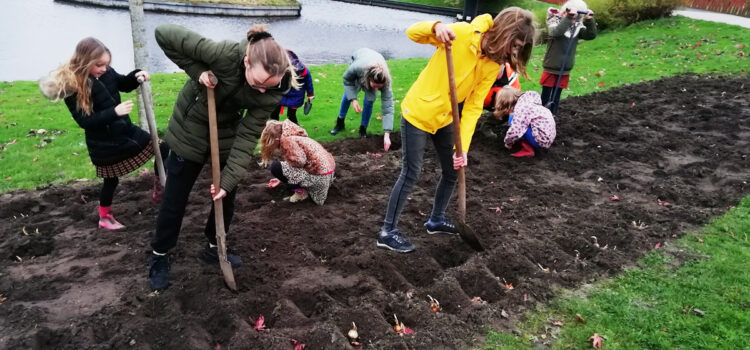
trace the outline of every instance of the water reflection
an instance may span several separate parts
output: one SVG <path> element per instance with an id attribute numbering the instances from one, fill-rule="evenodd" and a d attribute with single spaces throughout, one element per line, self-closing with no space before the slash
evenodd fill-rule
<path id="1" fill-rule="evenodd" d="M 433 53 L 432 46 L 413 43 L 404 34 L 406 27 L 417 21 L 434 19 L 449 22 L 454 21 L 449 17 L 323 0 L 300 0 L 303 6 L 301 17 L 293 19 L 253 18 L 198 16 L 146 12 L 148 46 L 152 72 L 172 72 L 180 70 L 165 57 L 153 39 L 153 30 L 158 24 L 169 23 L 180 24 L 215 40 L 239 40 L 253 23 L 267 23 L 270 31 L 283 45 L 297 52 L 306 63 L 313 64 L 348 62 L 351 52 L 360 47 L 370 47 L 390 58 L 427 57 Z M 133 55 L 129 15 L 127 11 L 74 5 L 46 0 L 0 0 L 0 33 L 0 80 L 36 80 L 70 57 L 77 42 L 85 36 L 94 36 L 103 41 L 112 51 L 114 68 L 124 72 L 133 69 Z"/>

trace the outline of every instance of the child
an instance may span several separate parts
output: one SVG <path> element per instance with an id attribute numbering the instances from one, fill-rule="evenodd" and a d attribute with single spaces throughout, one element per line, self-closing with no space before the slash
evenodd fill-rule
<path id="1" fill-rule="evenodd" d="M 272 188 L 279 181 L 284 183 L 295 192 L 288 200 L 293 203 L 305 200 L 309 195 L 316 204 L 323 205 L 327 197 L 328 190 L 334 178 L 335 163 L 332 155 L 324 149 L 322 145 L 309 137 L 305 130 L 288 120 L 283 122 L 269 120 L 261 136 L 260 144 L 263 164 L 267 166 L 273 155 L 278 150 L 283 156 L 284 161 L 273 161 L 270 165 L 271 174 L 278 180 L 269 183 Z"/>
<path id="2" fill-rule="evenodd" d="M 520 82 L 518 78 L 518 74 L 513 70 L 509 63 L 506 62 L 501 68 L 497 78 L 490 89 L 484 101 L 484 109 L 490 111 L 494 108 L 494 102 L 499 91 L 506 87 L 511 87 L 521 91 Z"/>
<path id="3" fill-rule="evenodd" d="M 391 77 L 387 65 L 383 56 L 374 50 L 366 48 L 356 50 L 352 57 L 352 62 L 343 75 L 344 94 L 341 102 L 339 114 L 334 128 L 330 133 L 335 135 L 345 129 L 345 118 L 351 103 L 356 113 L 362 113 L 359 134 L 361 138 L 366 137 L 366 130 L 369 124 L 374 102 L 377 96 L 377 91 L 381 91 L 382 124 L 384 135 L 384 150 L 387 151 L 391 146 L 390 133 L 393 128 L 393 95 L 391 87 Z M 364 108 L 361 108 L 357 100 L 357 95 L 362 89 L 365 93 Z"/>
<path id="4" fill-rule="evenodd" d="M 165 162 L 168 175 L 161 207 L 157 218 L 156 229 L 151 241 L 152 251 L 149 272 L 150 287 L 156 291 L 168 288 L 170 266 L 168 252 L 176 246 L 191 191 L 206 162 L 210 159 L 209 114 L 207 103 L 208 88 L 214 89 L 221 172 L 221 187 L 214 190 L 212 201 L 222 200 L 225 227 L 228 238 L 238 183 L 244 178 L 251 163 L 258 138 L 271 113 L 279 104 L 283 95 L 296 85 L 296 75 L 285 50 L 262 25 L 253 26 L 241 41 L 214 41 L 178 25 L 165 24 L 157 27 L 155 33 L 156 41 L 167 57 L 180 67 L 190 78 L 179 93 L 165 135 L 172 151 Z M 201 258 L 208 263 L 219 264 L 213 201 L 204 231 L 206 242 L 201 251 Z M 228 249 L 226 259 L 234 269 L 242 264 L 242 259 Z"/>
<path id="5" fill-rule="evenodd" d="M 283 111 L 285 107 L 288 109 L 287 114 L 287 118 L 296 124 L 299 124 L 296 116 L 297 110 L 300 107 L 304 104 L 305 94 L 306 92 L 308 102 L 311 102 L 314 98 L 314 90 L 313 83 L 310 72 L 293 51 L 287 50 L 288 55 L 291 63 L 293 65 L 297 75 L 297 82 L 301 88 L 297 89 L 291 89 L 283 96 L 280 104 L 271 115 L 271 119 L 279 121 L 279 116 Z"/>
<path id="6" fill-rule="evenodd" d="M 504 141 L 506 148 L 511 149 L 520 139 L 521 150 L 513 154 L 514 157 L 533 157 L 535 153 L 534 149 L 549 148 L 554 141 L 556 134 L 555 120 L 550 111 L 541 104 L 541 99 L 538 93 L 532 91 L 522 92 L 513 88 L 506 87 L 497 94 L 494 114 L 495 118 L 501 118 L 505 115 L 511 113 L 509 121 L 510 125 Z"/>
<path id="7" fill-rule="evenodd" d="M 111 54 L 108 48 L 100 41 L 89 36 L 78 43 L 72 58 L 40 81 L 40 87 L 45 96 L 53 100 L 63 99 L 76 122 L 85 130 L 85 137 L 90 159 L 95 166 L 97 176 L 103 178 L 103 184 L 99 198 L 99 227 L 111 230 L 118 230 L 126 227 L 115 219 L 112 213 L 111 206 L 115 190 L 119 182 L 119 177 L 129 173 L 145 164 L 154 154 L 150 134 L 132 123 L 128 115 L 132 109 L 134 103 L 130 100 L 122 102 L 119 91 L 130 92 L 139 86 L 138 79 L 149 80 L 149 73 L 137 69 L 126 75 L 120 75 L 110 66 Z M 160 184 L 156 178 L 153 200 L 159 202 Z M 167 154 L 166 144 L 162 144 L 162 154 Z"/>
<path id="8" fill-rule="evenodd" d="M 547 15 L 547 23 L 549 40 L 543 63 L 543 71 L 540 81 L 542 88 L 541 100 L 543 105 L 551 110 L 553 115 L 557 115 L 561 90 L 568 87 L 569 78 L 575 62 L 575 57 L 578 39 L 591 40 L 597 36 L 597 27 L 596 22 L 593 18 L 593 11 L 588 10 L 586 3 L 581 0 L 569 0 L 562 6 L 562 10 L 549 8 Z"/>
<path id="9" fill-rule="evenodd" d="M 483 102 L 503 65 L 507 62 L 521 75 L 526 76 L 525 66 L 531 54 L 535 35 L 534 18 L 531 12 L 515 7 L 510 7 L 499 13 L 494 20 L 487 14 L 478 16 L 470 23 L 463 22 L 450 24 L 433 21 L 416 23 L 407 29 L 407 35 L 415 42 L 437 46 L 437 50 L 410 89 L 401 104 L 402 116 L 401 126 L 403 163 L 401 171 L 389 197 L 383 224 L 377 236 L 377 246 L 403 253 L 416 249 L 397 228 L 399 217 L 420 174 L 424 154 L 428 140 L 433 142 L 440 162 L 442 173 L 436 189 L 432 212 L 429 219 L 424 225 L 428 234 L 458 234 L 458 229 L 444 215 L 457 180 L 457 169 L 467 165 L 467 154 L 475 127 L 483 109 Z M 446 45 L 452 46 L 458 102 L 464 102 L 460 127 L 462 144 L 465 148 L 463 154 L 454 154 L 453 124 L 446 58 Z"/>

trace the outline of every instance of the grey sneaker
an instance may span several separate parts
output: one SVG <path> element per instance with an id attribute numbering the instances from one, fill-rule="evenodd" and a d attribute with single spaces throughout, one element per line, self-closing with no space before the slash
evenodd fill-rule
<path id="1" fill-rule="evenodd" d="M 401 253 L 407 253 L 413 251 L 416 247 L 408 241 L 403 235 L 402 233 L 397 230 L 392 231 L 388 232 L 381 231 L 378 235 L 377 243 L 377 247 L 381 248 L 388 249 Z"/>

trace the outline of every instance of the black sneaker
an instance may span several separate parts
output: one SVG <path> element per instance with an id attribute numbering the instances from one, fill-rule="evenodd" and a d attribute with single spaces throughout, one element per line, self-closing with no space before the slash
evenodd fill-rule
<path id="1" fill-rule="evenodd" d="M 455 225 L 447 219 L 446 219 L 441 222 L 436 223 L 431 221 L 427 221 L 424 226 L 427 230 L 427 234 L 437 234 L 458 235 L 459 232 Z"/>
<path id="2" fill-rule="evenodd" d="M 156 291 L 161 291 L 167 289 L 169 285 L 169 271 L 170 267 L 169 260 L 167 255 L 157 255 L 152 253 L 150 259 L 149 280 L 151 288 Z"/>
<path id="3" fill-rule="evenodd" d="M 378 234 L 377 243 L 377 247 L 388 249 L 398 252 L 403 253 L 407 253 L 413 251 L 416 247 L 408 241 L 403 235 L 402 233 L 397 230 L 394 230 L 390 232 L 386 232 L 382 231 Z"/>
<path id="4" fill-rule="evenodd" d="M 201 257 L 206 263 L 219 264 L 218 247 L 211 247 L 207 244 L 202 252 Z M 240 257 L 234 254 L 227 250 L 227 261 L 230 262 L 232 268 L 236 268 L 242 265 L 242 261 Z"/>
<path id="5" fill-rule="evenodd" d="M 359 130 L 359 137 L 362 138 L 366 138 L 367 136 L 366 129 L 368 129 L 364 126 L 360 125 Z"/>

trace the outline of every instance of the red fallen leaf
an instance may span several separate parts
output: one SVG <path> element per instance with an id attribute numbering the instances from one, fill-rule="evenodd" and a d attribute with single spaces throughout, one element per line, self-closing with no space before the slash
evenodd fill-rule
<path id="1" fill-rule="evenodd" d="M 695 44 L 697 48 L 698 47 L 699 47 L 703 44 L 700 42 L 698 42 Z"/>
<path id="2" fill-rule="evenodd" d="M 511 202 L 515 201 L 515 198 L 513 197 L 509 197 L 509 201 Z"/>
<path id="3" fill-rule="evenodd" d="M 553 325 L 559 327 L 563 327 L 564 323 L 562 321 L 556 320 L 552 322 Z"/>
<path id="4" fill-rule="evenodd" d="M 402 325 L 402 331 L 400 331 L 404 334 L 415 334 L 415 331 L 407 327 Z"/>
<path id="5" fill-rule="evenodd" d="M 660 248 L 661 247 L 661 243 L 656 243 L 654 247 L 656 249 Z"/>
<path id="6" fill-rule="evenodd" d="M 222 348 L 220 344 L 216 344 L 215 348 L 216 350 L 220 350 Z"/>
<path id="7" fill-rule="evenodd" d="M 612 195 L 609 199 L 611 201 L 619 201 L 620 199 L 620 197 L 616 195 Z"/>
<path id="8" fill-rule="evenodd" d="M 513 290 L 514 288 L 512 283 L 505 283 L 505 286 L 507 290 Z"/>
<path id="9" fill-rule="evenodd" d="M 281 181 L 279 179 L 275 178 L 270 180 L 269 181 L 266 185 L 266 188 L 274 188 L 280 185 Z"/>
<path id="10" fill-rule="evenodd" d="M 530 299 L 529 298 L 528 294 L 523 294 L 523 301 L 526 302 Z"/>
<path id="11" fill-rule="evenodd" d="M 633 102 L 630 107 L 630 108 L 634 108 L 636 106 L 635 102 Z"/>
<path id="12" fill-rule="evenodd" d="M 290 341 L 294 347 L 294 350 L 301 350 L 305 349 L 306 345 L 303 343 L 302 343 L 295 339 L 290 339 Z"/>
<path id="13" fill-rule="evenodd" d="M 575 317 L 577 318 L 579 322 L 584 323 L 586 322 L 584 318 L 579 314 L 576 314 Z"/>
<path id="14" fill-rule="evenodd" d="M 588 341 L 592 341 L 592 344 L 593 348 L 599 349 L 602 348 L 602 343 L 604 340 L 603 338 L 598 335 L 598 333 L 594 333 L 588 340 Z"/>
<path id="15" fill-rule="evenodd" d="M 605 83 L 601 82 L 599 82 L 598 85 L 602 87 L 605 86 Z"/>
<path id="16" fill-rule="evenodd" d="M 419 215 L 424 216 L 428 215 L 424 212 L 420 210 L 419 212 L 418 210 Z"/>
<path id="17" fill-rule="evenodd" d="M 265 316 L 260 315 L 257 320 L 256 320 L 254 325 L 254 329 L 258 331 L 262 331 L 265 330 L 264 317 Z"/>
<path id="18" fill-rule="evenodd" d="M 87 203 L 87 196 L 86 196 L 82 194 L 80 197 L 81 201 L 85 204 Z"/>
<path id="19" fill-rule="evenodd" d="M 368 152 L 365 154 L 378 158 L 382 157 L 382 154 L 378 153 L 372 153 Z"/>
<path id="20" fill-rule="evenodd" d="M 662 201 L 659 199 L 657 199 L 657 204 L 661 206 L 668 207 L 672 207 L 672 203 L 664 201 Z"/>
<path id="21" fill-rule="evenodd" d="M 503 210 L 499 207 L 491 207 L 487 209 L 492 210 L 494 210 L 496 212 L 500 212 Z"/>

